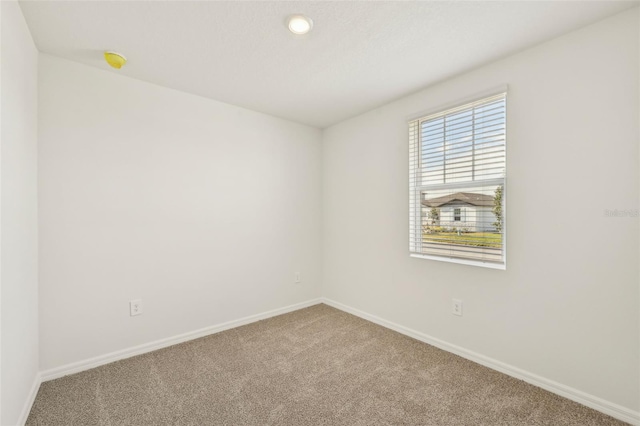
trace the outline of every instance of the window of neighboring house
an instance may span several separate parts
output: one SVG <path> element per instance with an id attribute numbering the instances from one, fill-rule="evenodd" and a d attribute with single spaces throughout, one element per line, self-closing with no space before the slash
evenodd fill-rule
<path id="1" fill-rule="evenodd" d="M 409 121 L 410 168 L 410 252 L 412 256 L 499 268 L 505 268 L 505 210 L 506 132 L 506 92 Z"/>

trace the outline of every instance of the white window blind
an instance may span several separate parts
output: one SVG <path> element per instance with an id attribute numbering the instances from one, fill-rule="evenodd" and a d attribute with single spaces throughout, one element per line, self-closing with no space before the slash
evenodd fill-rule
<path id="1" fill-rule="evenodd" d="M 449 260 L 462 260 L 480 264 L 504 265 L 505 253 L 505 218 L 504 214 L 506 158 L 506 92 L 420 118 L 409 122 L 410 166 L 410 254 Z"/>

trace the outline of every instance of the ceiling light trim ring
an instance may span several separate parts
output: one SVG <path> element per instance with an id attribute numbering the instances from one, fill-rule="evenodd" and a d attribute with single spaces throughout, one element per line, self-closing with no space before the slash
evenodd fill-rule
<path id="1" fill-rule="evenodd" d="M 299 35 L 303 35 L 308 33 L 313 27 L 313 21 L 308 17 L 304 15 L 300 14 L 295 14 L 287 17 L 287 26 L 289 30 L 294 34 Z"/>

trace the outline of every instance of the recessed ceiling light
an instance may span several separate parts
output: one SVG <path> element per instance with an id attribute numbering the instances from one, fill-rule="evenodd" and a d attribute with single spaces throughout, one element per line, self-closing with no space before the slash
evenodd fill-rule
<path id="1" fill-rule="evenodd" d="M 288 27 L 291 32 L 298 35 L 302 35 L 307 33 L 312 29 L 313 23 L 311 19 L 303 15 L 293 15 L 288 18 Z"/>

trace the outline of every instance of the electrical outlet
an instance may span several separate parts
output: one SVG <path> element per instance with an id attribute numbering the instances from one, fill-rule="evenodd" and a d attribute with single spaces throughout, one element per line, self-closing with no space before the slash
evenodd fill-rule
<path id="1" fill-rule="evenodd" d="M 141 299 L 137 299 L 133 300 L 130 300 L 130 316 L 134 316 L 142 314 L 143 310 L 142 301 Z"/>
<path id="2" fill-rule="evenodd" d="M 300 284 L 302 281 L 301 277 L 301 273 L 300 272 L 296 272 L 295 274 L 295 278 L 294 280 L 296 284 Z"/>
<path id="3" fill-rule="evenodd" d="M 452 314 L 460 316 L 464 315 L 463 314 L 463 304 L 462 300 L 456 299 L 452 299 Z"/>

